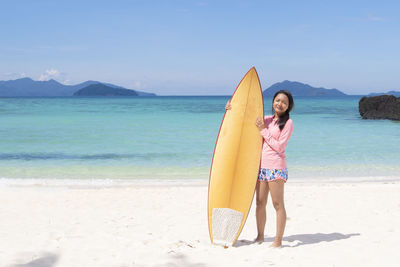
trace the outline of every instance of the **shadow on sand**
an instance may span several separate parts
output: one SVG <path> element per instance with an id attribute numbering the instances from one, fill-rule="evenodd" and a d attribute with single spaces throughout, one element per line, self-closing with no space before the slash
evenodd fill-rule
<path id="1" fill-rule="evenodd" d="M 334 233 L 324 234 L 326 233 L 317 233 L 313 234 L 300 234 L 283 237 L 283 241 L 293 242 L 298 241 L 298 243 L 294 245 L 284 245 L 281 247 L 297 247 L 303 245 L 315 244 L 322 242 L 330 242 L 349 238 L 353 236 L 359 236 L 359 233 L 348 234 Z M 248 245 L 254 244 L 254 241 L 246 240 L 238 240 L 234 246 L 234 247 L 238 247 Z M 264 238 L 264 242 L 273 242 L 275 238 L 271 237 L 266 237 L 268 238 Z"/>
<path id="2" fill-rule="evenodd" d="M 168 262 L 163 264 L 155 265 L 155 267 L 179 267 L 183 266 L 200 267 L 204 267 L 207 265 L 202 263 L 197 263 L 189 262 L 189 261 L 185 255 L 181 253 L 176 253 L 178 254 L 172 255 L 170 258 L 172 259 Z"/>
<path id="3" fill-rule="evenodd" d="M 38 258 L 27 263 L 21 264 L 15 264 L 9 266 L 11 267 L 54 267 L 57 262 L 59 258 L 59 256 L 53 253 L 45 253 Z"/>

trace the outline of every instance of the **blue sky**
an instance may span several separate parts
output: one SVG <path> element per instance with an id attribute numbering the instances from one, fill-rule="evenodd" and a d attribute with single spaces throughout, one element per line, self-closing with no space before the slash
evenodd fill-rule
<path id="1" fill-rule="evenodd" d="M 75 84 L 88 80 L 96 80 L 163 95 L 231 95 L 243 75 L 254 65 L 257 69 L 264 89 L 276 82 L 287 80 L 303 82 L 318 87 L 337 88 L 349 94 L 359 94 L 400 90 L 400 1 L 217 1 L 132 1 L 88 1 L 0 0 L 0 81 L 28 77 L 38 80 L 54 79 L 65 84 Z"/>

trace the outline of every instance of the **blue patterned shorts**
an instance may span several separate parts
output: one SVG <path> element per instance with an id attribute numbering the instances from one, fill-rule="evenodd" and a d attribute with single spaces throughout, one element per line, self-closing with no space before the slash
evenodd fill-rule
<path id="1" fill-rule="evenodd" d="M 282 179 L 286 182 L 288 178 L 288 172 L 287 168 L 283 169 L 270 169 L 260 168 L 259 173 L 258 180 L 261 181 L 273 181 L 278 179 Z"/>

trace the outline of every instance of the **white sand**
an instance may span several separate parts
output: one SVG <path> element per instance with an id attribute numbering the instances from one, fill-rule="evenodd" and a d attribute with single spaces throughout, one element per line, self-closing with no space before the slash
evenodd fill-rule
<path id="1" fill-rule="evenodd" d="M 1 184 L 0 189 L 0 266 L 147 266 L 337 266 L 400 266 L 400 182 L 305 182 L 292 181 L 286 184 L 286 205 L 288 220 L 282 249 L 269 249 L 275 233 L 275 213 L 269 201 L 267 211 L 266 241 L 261 245 L 249 242 L 256 236 L 254 204 L 236 247 L 226 249 L 210 244 L 207 221 L 207 181 L 192 182 L 184 186 L 172 183 L 157 187 L 149 183 L 136 183 L 117 187 L 34 185 L 22 186 Z"/>

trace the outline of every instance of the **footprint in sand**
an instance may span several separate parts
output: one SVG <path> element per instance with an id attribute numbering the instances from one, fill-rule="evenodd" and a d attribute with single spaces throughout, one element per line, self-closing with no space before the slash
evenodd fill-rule
<path id="1" fill-rule="evenodd" d="M 177 242 L 172 244 L 172 246 L 174 246 L 176 248 L 183 247 L 181 246 L 186 246 L 191 248 L 195 248 L 195 246 L 194 245 L 181 240 L 180 240 Z"/>

